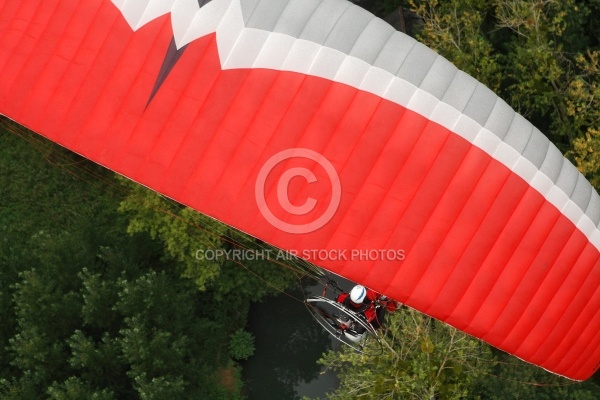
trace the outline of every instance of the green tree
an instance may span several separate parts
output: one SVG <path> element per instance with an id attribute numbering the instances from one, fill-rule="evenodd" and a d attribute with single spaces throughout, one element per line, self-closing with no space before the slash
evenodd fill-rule
<path id="1" fill-rule="evenodd" d="M 152 240 L 146 233 L 127 235 L 128 215 L 117 212 L 120 190 L 110 174 L 63 150 L 21 131 L 27 140 L 33 140 L 41 154 L 15 136 L 0 130 L 0 174 L 6 183 L 0 188 L 5 201 L 0 209 L 0 229 L 9 235 L 0 240 L 0 265 L 3 319 L 0 354 L 0 399 L 137 399 L 192 398 L 219 399 L 240 398 L 239 374 L 232 376 L 239 381 L 224 388 L 217 373 L 232 366 L 227 351 L 229 332 L 245 325 L 245 315 L 209 289 L 202 293 L 193 281 L 182 276 L 186 268 L 171 257 L 166 257 L 160 242 Z M 84 172 L 98 174 L 110 185 L 102 186 L 94 179 L 89 183 L 73 177 Z M 50 166 L 45 159 L 76 167 L 73 171 Z"/>
<path id="2" fill-rule="evenodd" d="M 127 231 L 131 234 L 142 232 L 147 232 L 153 239 L 157 239 L 164 245 L 165 253 L 173 259 L 185 266 L 185 275 L 193 279 L 199 288 L 203 290 L 215 280 L 220 271 L 220 264 L 212 260 L 197 260 L 194 255 L 201 245 L 211 249 L 221 248 L 222 237 L 226 234 L 227 227 L 208 217 L 176 203 L 169 201 L 160 195 L 128 180 L 123 180 L 122 183 L 128 193 L 125 199 L 120 203 L 120 211 L 127 213 L 129 218 Z"/>
<path id="3" fill-rule="evenodd" d="M 247 359 L 254 354 L 255 349 L 254 342 L 254 336 L 250 332 L 240 329 L 233 333 L 230 338 L 230 343 L 229 347 L 232 358 L 239 360 L 243 360 Z"/>
<path id="4" fill-rule="evenodd" d="M 581 382 L 575 382 L 550 373 L 536 366 L 530 365 L 499 351 L 495 351 L 498 361 L 486 375 L 480 377 L 472 391 L 472 396 L 492 400 L 517 399 L 561 400 L 565 399 L 576 400 L 592 400 L 597 399 L 600 392 L 600 386 L 591 381 Z"/>
<path id="5" fill-rule="evenodd" d="M 462 333 L 451 327 L 410 309 L 404 308 L 389 316 L 384 337 L 386 345 L 381 355 L 373 356 L 357 353 L 347 347 L 343 347 L 341 351 L 328 353 L 320 360 L 321 364 L 338 371 L 341 386 L 333 393 L 328 395 L 328 399 L 431 399 L 435 398 L 456 399 L 468 398 L 471 389 L 477 380 L 489 370 L 494 363 L 487 345 Z M 372 353 L 377 355 L 377 344 L 372 342 Z"/>
<path id="6" fill-rule="evenodd" d="M 55 383 L 47 389 L 48 398 L 52 400 L 113 400 L 114 396 L 110 391 L 104 390 L 96 391 L 80 379 L 72 377 L 61 383 Z"/>
<path id="7" fill-rule="evenodd" d="M 131 259 L 116 247 L 111 247 L 112 256 L 106 255 L 109 249 L 87 241 L 78 231 L 72 236 L 41 238 L 42 248 L 34 251 L 39 257 L 36 267 L 20 273 L 21 281 L 15 285 L 14 301 L 17 318 L 17 332 L 10 341 L 13 367 L 22 372 L 16 380 L 4 382 L 6 392 L 23 394 L 32 391 L 38 398 L 47 392 L 58 398 L 77 398 L 85 393 L 96 393 L 103 398 L 112 392 L 118 398 L 140 398 L 205 397 L 215 368 L 219 366 L 218 351 L 225 346 L 224 327 L 212 320 L 219 320 L 203 310 L 201 295 L 190 280 L 180 277 L 180 271 L 172 265 L 156 263 L 158 253 L 146 259 L 151 246 L 138 247 L 140 257 Z M 130 238 L 129 245 L 143 238 Z M 144 259 L 152 263 L 144 267 Z"/>
<path id="8" fill-rule="evenodd" d="M 600 85 L 600 51 L 591 51 L 584 55 L 579 55 L 576 60 L 581 72 L 570 84 L 566 99 L 567 107 L 567 112 L 574 130 L 582 133 L 573 140 L 571 154 L 579 169 L 591 182 L 596 188 L 600 189 Z"/>
<path id="9" fill-rule="evenodd" d="M 503 90 L 504 96 L 513 107 L 544 131 L 558 138 L 563 137 L 569 140 L 577 136 L 578 132 L 571 130 L 568 121 L 567 108 L 564 100 L 569 87 L 576 73 L 572 55 L 579 51 L 580 36 L 575 36 L 574 31 L 578 31 L 588 10 L 584 7 L 578 7 L 575 0 L 558 1 L 554 0 L 537 0 L 533 1 L 515 0 L 500 0 L 495 2 L 496 27 L 507 32 L 502 44 L 505 54 L 503 58 L 504 65 L 503 72 L 505 79 Z"/>

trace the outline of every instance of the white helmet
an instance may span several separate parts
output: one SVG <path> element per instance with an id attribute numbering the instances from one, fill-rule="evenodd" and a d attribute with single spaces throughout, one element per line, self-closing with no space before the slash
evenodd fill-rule
<path id="1" fill-rule="evenodd" d="M 366 288 L 361 285 L 357 285 L 351 290 L 350 294 L 350 298 L 353 303 L 358 304 L 362 304 L 366 296 Z"/>

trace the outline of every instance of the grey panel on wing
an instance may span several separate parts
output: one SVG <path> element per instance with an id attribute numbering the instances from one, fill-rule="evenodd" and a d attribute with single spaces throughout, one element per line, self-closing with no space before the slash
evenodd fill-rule
<path id="1" fill-rule="evenodd" d="M 444 96 L 441 100 L 457 109 L 459 111 L 463 112 L 478 85 L 478 81 L 469 75 L 462 71 L 458 71 Z"/>
<path id="2" fill-rule="evenodd" d="M 534 164 L 537 169 L 540 169 L 546 157 L 548 150 L 550 142 L 548 140 L 537 128 L 533 128 L 532 133 L 523 153 L 523 156 Z"/>
<path id="3" fill-rule="evenodd" d="M 380 68 L 395 75 L 411 50 L 418 42 L 414 39 L 406 40 L 406 36 L 396 32 L 387 40 L 373 65 L 378 68 Z"/>
<path id="4" fill-rule="evenodd" d="M 567 195 L 567 196 L 571 197 L 577 183 L 579 171 L 569 162 L 563 162 L 563 164 L 558 178 L 555 184 L 564 191 Z"/>
<path id="5" fill-rule="evenodd" d="M 429 70 L 432 66 L 439 55 L 435 52 L 421 43 L 417 42 L 411 49 L 396 75 L 401 78 L 411 83 L 417 87 L 420 87 Z"/>
<path id="6" fill-rule="evenodd" d="M 557 187 L 570 197 L 573 202 L 594 222 L 594 225 L 598 226 L 600 222 L 600 216 L 596 218 L 595 214 L 588 214 L 589 205 L 592 200 L 596 200 L 600 201 L 599 195 L 589 182 L 577 169 L 570 161 L 566 159 L 558 149 L 544 137 L 542 138 L 548 142 L 548 154 L 553 153 L 552 161 L 545 160 L 539 170 L 550 177 Z"/>
<path id="7" fill-rule="evenodd" d="M 567 161 L 562 154 L 558 148 L 554 145 L 550 144 L 547 151 L 544 161 L 541 167 L 540 166 L 540 171 L 550 178 L 551 182 L 556 182 L 562 168 L 562 164 Z"/>
<path id="8" fill-rule="evenodd" d="M 382 52 L 385 45 L 388 41 L 396 32 L 391 26 L 381 19 L 374 18 L 369 21 L 368 24 L 357 39 L 349 54 L 354 57 L 364 60 L 369 64 L 374 64 L 377 59 Z"/>
<path id="9" fill-rule="evenodd" d="M 438 55 L 431 67 L 429 69 L 426 76 L 421 83 L 420 87 L 437 98 L 440 99 L 444 97 L 458 72 L 458 69 L 451 63 L 443 57 Z"/>
<path id="10" fill-rule="evenodd" d="M 491 90 L 481 83 L 479 83 L 476 88 L 472 96 L 464 109 L 463 113 L 476 121 L 479 125 L 484 126 L 490 116 L 495 105 L 497 96 Z"/>
<path id="11" fill-rule="evenodd" d="M 593 195 L 597 195 L 592 187 L 587 180 L 582 174 L 578 174 L 577 182 L 573 193 L 571 197 L 572 201 L 579 206 L 582 210 L 586 210 L 590 202 Z"/>
<path id="12" fill-rule="evenodd" d="M 242 0 L 244 1 L 240 1 L 241 10 L 244 17 L 244 21 L 249 27 L 248 22 L 249 18 L 251 17 L 254 11 L 258 4 L 262 0 Z M 285 3 L 285 0 L 281 2 Z"/>
<path id="13" fill-rule="evenodd" d="M 518 152 L 522 154 L 528 143 L 533 130 L 533 127 L 525 118 L 518 114 L 517 113 L 514 117 L 506 135 L 503 140 Z"/>
<path id="14" fill-rule="evenodd" d="M 591 198 L 588 206 L 585 210 L 585 213 L 597 227 L 600 223 L 600 195 L 599 197 L 595 191 L 594 192 Z"/>
<path id="15" fill-rule="evenodd" d="M 497 97 L 495 105 L 484 126 L 483 127 L 496 134 L 500 139 L 504 139 L 509 129 L 516 114 L 514 110 L 503 100 L 501 98 Z"/>
<path id="16" fill-rule="evenodd" d="M 357 7 L 348 7 L 333 27 L 324 44 L 326 47 L 330 47 L 338 50 L 345 54 L 349 54 L 353 48 L 356 41 L 369 23 L 370 21 L 374 19 L 372 15 Z"/>
<path id="17" fill-rule="evenodd" d="M 349 2 L 333 0 L 326 0 L 321 2 L 310 17 L 304 29 L 299 38 L 319 44 L 324 45 L 331 32 L 342 16 L 349 7 L 356 7 Z"/>
<path id="18" fill-rule="evenodd" d="M 280 18 L 277 22 L 274 28 L 274 32 L 279 32 L 293 37 L 298 38 L 306 28 L 306 25 L 320 3 L 318 0 L 307 0 L 303 1 L 293 0 L 287 2 L 287 5 L 283 11 Z M 283 0 L 282 3 L 286 3 Z"/>
<path id="19" fill-rule="evenodd" d="M 268 2 L 259 0 L 246 21 L 246 26 L 260 25 L 262 30 L 269 31 L 274 31 L 275 28 L 288 2 L 284 1 L 270 1 Z M 246 2 L 241 1 L 242 4 Z"/>

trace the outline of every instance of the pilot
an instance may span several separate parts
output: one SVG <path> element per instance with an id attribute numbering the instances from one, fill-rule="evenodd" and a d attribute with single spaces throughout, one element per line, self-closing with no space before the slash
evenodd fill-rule
<path id="1" fill-rule="evenodd" d="M 355 285 L 349 293 L 341 293 L 336 299 L 337 302 L 342 304 L 351 310 L 363 315 L 367 321 L 376 329 L 382 326 L 385 310 L 392 312 L 397 309 L 397 303 L 378 293 L 361 285 Z"/>

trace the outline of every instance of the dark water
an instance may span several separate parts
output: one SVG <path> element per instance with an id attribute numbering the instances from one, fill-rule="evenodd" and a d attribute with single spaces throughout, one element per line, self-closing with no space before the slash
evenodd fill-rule
<path id="1" fill-rule="evenodd" d="M 256 353 L 243 365 L 243 369 L 246 391 L 250 400 L 287 400 L 300 399 L 304 396 L 315 398 L 325 398 L 325 393 L 333 391 L 338 386 L 338 379 L 332 371 L 323 371 L 322 367 L 316 363 L 323 353 L 329 349 L 339 346 L 339 342 L 329 336 L 326 332 L 312 317 L 302 302 L 282 294 L 254 306 L 250 311 L 248 328 L 255 336 Z M 307 294 L 321 294 L 322 286 L 304 287 Z M 299 289 L 287 292 L 299 300 L 304 300 L 303 291 Z"/>

